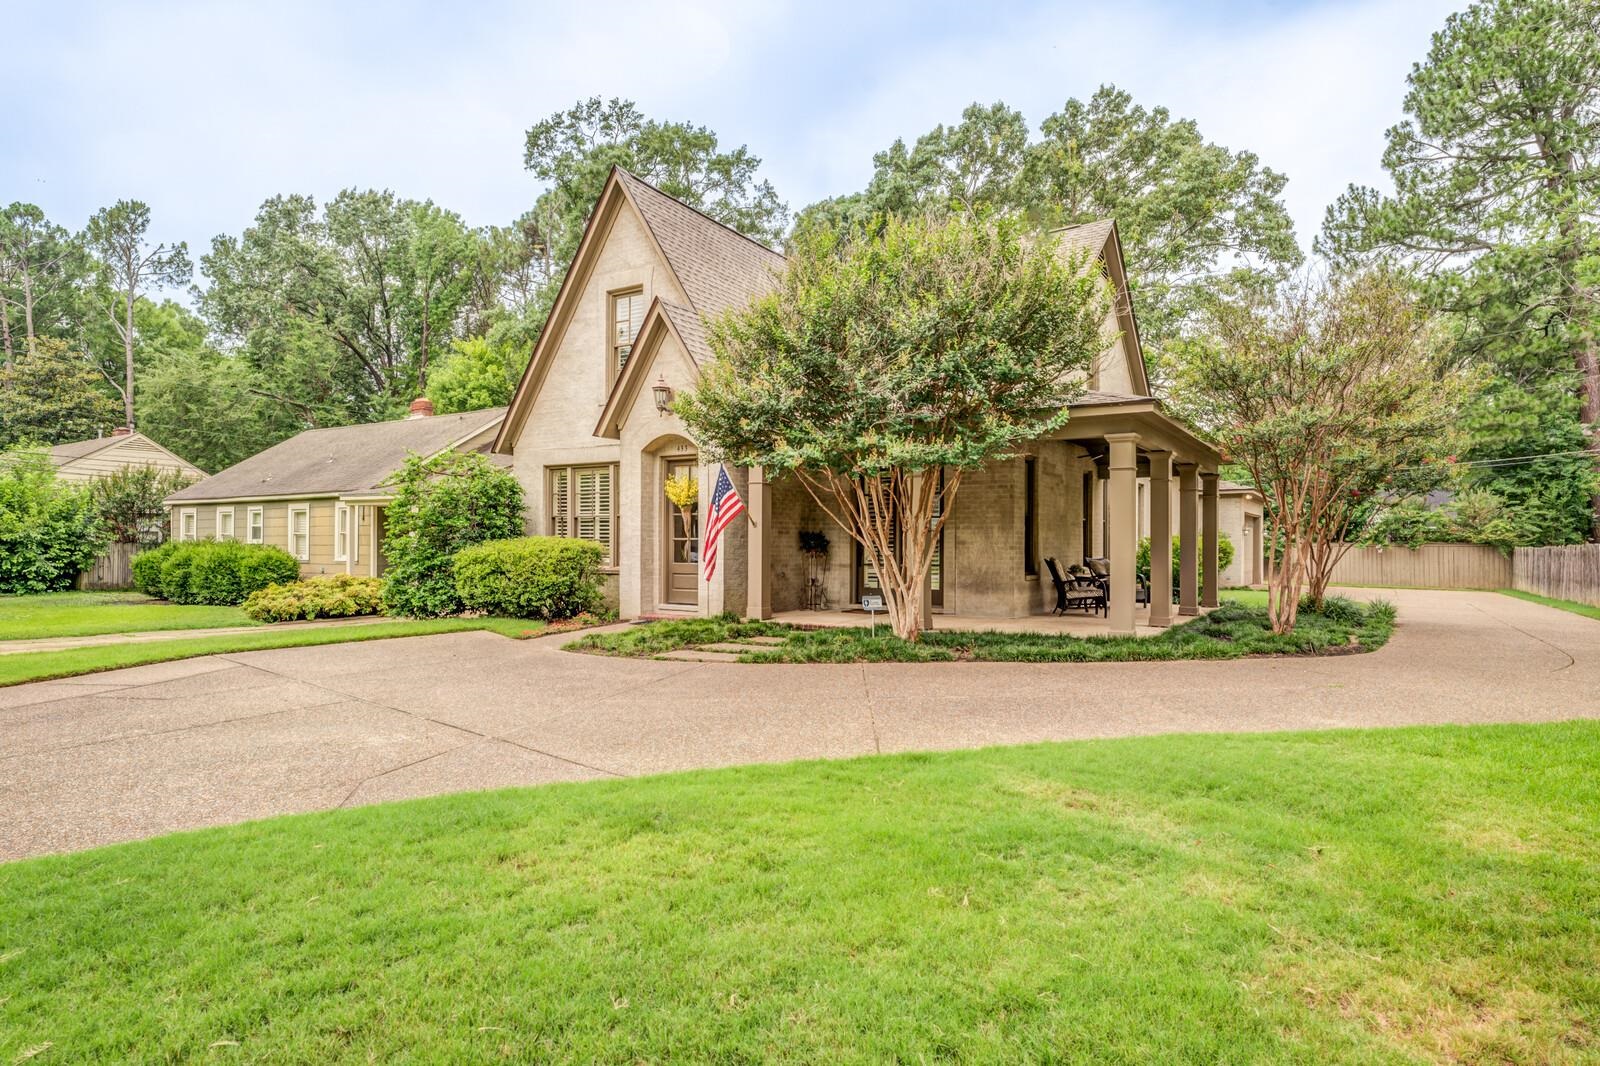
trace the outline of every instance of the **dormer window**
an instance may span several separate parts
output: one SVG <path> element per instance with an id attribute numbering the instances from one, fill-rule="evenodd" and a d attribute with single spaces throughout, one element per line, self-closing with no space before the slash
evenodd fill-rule
<path id="1" fill-rule="evenodd" d="M 615 373 L 619 373 L 625 368 L 644 316 L 646 308 L 642 288 L 611 293 L 611 312 L 610 316 L 612 364 Z"/>

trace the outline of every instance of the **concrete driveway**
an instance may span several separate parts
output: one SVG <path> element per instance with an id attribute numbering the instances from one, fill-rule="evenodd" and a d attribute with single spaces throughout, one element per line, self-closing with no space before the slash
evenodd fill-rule
<path id="1" fill-rule="evenodd" d="M 1389 646 L 1374 654 L 1328 658 L 1141 664 L 888 664 L 864 666 L 764 666 L 606 659 L 560 652 L 561 637 L 520 642 L 474 633 L 215 656 L 0 690 L 0 859 L 75 849 L 193 827 L 462 790 L 630 775 L 743 763 L 1179 731 L 1244 731 L 1439 723 L 1526 722 L 1600 716 L 1600 622 L 1495 594 L 1397 591 L 1401 626 Z"/>

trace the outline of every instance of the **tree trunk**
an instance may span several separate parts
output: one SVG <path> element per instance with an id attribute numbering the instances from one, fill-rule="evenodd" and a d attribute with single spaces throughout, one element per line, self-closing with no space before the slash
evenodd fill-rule
<path id="1" fill-rule="evenodd" d="M 124 396 L 125 426 L 131 431 L 134 427 L 134 328 L 133 324 L 134 292 L 131 284 L 125 300 L 125 327 L 123 333 L 125 356 L 125 379 Z"/>
<path id="2" fill-rule="evenodd" d="M 25 334 L 27 350 L 30 356 L 35 354 L 35 332 L 33 316 L 34 300 L 32 277 L 25 271 L 22 278 Z"/>
<path id="3" fill-rule="evenodd" d="M 0 350 L 3 350 L 4 360 L 4 369 L 9 371 L 12 365 L 14 354 L 9 311 L 9 302 L 0 296 Z"/>

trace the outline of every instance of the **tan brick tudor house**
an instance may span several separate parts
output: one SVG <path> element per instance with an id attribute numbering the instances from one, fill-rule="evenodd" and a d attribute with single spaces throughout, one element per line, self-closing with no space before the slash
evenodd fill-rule
<path id="1" fill-rule="evenodd" d="M 875 583 L 852 538 L 831 523 L 795 480 L 767 481 L 760 469 L 729 469 L 755 523 L 737 520 L 724 535 L 717 572 L 708 583 L 698 576 L 696 535 L 664 497 L 663 479 L 680 472 L 696 472 L 706 501 L 714 471 L 669 406 L 671 395 L 693 385 L 711 357 L 703 321 L 770 289 L 783 257 L 617 168 L 607 181 L 494 443 L 524 488 L 529 532 L 588 537 L 607 547 L 612 592 L 622 617 L 733 612 L 760 618 L 814 604 L 818 586 L 833 610 L 855 604 Z M 1136 603 L 1133 577 L 1137 537 L 1150 534 L 1158 552 L 1171 532 L 1204 533 L 1211 546 L 1223 509 L 1216 450 L 1165 414 L 1148 381 L 1114 221 L 1106 220 L 1062 230 L 1064 247 L 1087 250 L 1098 259 L 1117 294 L 1106 328 L 1107 348 L 1062 428 L 1018 458 L 967 475 L 943 535 L 926 614 L 1012 619 L 1046 613 L 1056 601 L 1044 560 L 1054 556 L 1062 566 L 1108 556 L 1112 573 L 1109 629 L 1132 632 L 1137 624 L 1165 625 L 1200 608 L 1195 580 L 1203 568 L 1208 601 L 1220 584 L 1259 581 L 1260 497 L 1233 485 L 1226 494 L 1237 558 L 1231 575 L 1217 575 L 1215 552 L 1188 559 L 1177 604 L 1158 593 L 1149 609 Z M 830 544 L 825 559 L 808 558 L 800 549 L 802 531 L 824 533 Z"/>

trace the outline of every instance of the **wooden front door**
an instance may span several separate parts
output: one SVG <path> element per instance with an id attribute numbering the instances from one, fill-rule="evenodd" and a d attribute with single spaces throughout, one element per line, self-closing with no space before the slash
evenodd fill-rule
<path id="1" fill-rule="evenodd" d="M 681 511 L 669 502 L 665 503 L 667 519 L 662 525 L 667 540 L 664 546 L 666 559 L 665 603 L 694 606 L 698 603 L 699 563 L 698 540 L 699 510 L 698 501 L 691 510 L 687 528 Z M 694 458 L 669 458 L 665 464 L 665 477 L 685 475 L 695 476 L 696 472 Z"/>

